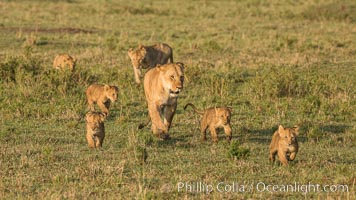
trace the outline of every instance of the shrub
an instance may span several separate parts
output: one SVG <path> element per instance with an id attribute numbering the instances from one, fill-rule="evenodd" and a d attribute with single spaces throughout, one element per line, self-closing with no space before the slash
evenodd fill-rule
<path id="1" fill-rule="evenodd" d="M 229 158 L 238 159 L 243 159 L 248 157 L 250 152 L 250 149 L 241 147 L 239 142 L 237 141 L 232 141 L 229 148 L 228 152 L 228 156 Z"/>

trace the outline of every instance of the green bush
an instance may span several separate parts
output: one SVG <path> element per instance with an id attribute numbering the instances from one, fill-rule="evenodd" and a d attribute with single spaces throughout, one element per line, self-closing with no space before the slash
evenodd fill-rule
<path id="1" fill-rule="evenodd" d="M 232 141 L 229 148 L 228 152 L 228 156 L 229 158 L 238 159 L 244 159 L 248 157 L 250 153 L 250 149 L 241 147 L 239 142 L 237 141 Z"/>

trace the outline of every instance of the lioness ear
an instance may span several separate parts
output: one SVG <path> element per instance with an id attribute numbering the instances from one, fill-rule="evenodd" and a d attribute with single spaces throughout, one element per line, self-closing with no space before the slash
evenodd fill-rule
<path id="1" fill-rule="evenodd" d="M 110 86 L 108 85 L 104 85 L 104 90 L 106 91 L 110 89 Z"/>
<path id="2" fill-rule="evenodd" d="M 179 62 L 177 62 L 176 65 L 178 65 L 181 69 L 183 71 L 185 66 L 184 65 L 183 63 Z"/>
<path id="3" fill-rule="evenodd" d="M 232 107 L 227 107 L 227 108 L 231 113 L 232 111 Z"/>
<path id="4" fill-rule="evenodd" d="M 164 67 L 162 65 L 158 64 L 157 64 L 155 68 L 156 68 L 160 71 L 163 71 L 164 69 Z"/>
<path id="5" fill-rule="evenodd" d="M 284 131 L 284 127 L 281 125 L 279 125 L 278 130 L 279 135 L 282 136 L 282 134 Z"/>
<path id="6" fill-rule="evenodd" d="M 128 50 L 128 54 L 129 56 L 132 55 L 133 51 L 133 48 L 131 48 Z"/>
<path id="7" fill-rule="evenodd" d="M 141 49 L 139 50 L 144 49 L 144 46 L 141 44 L 139 44 L 138 49 Z"/>

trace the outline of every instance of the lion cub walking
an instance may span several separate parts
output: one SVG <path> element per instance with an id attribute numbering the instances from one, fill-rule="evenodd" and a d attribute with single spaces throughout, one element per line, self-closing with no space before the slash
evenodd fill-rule
<path id="1" fill-rule="evenodd" d="M 105 121 L 106 116 L 104 113 L 98 112 L 93 112 L 91 111 L 86 114 L 85 120 L 86 118 L 86 128 L 87 132 L 86 137 L 88 144 L 89 148 L 98 148 L 102 147 L 105 134 L 104 119 Z"/>
<path id="2" fill-rule="evenodd" d="M 224 131 L 226 135 L 227 140 L 230 141 L 232 137 L 232 130 L 230 122 L 232 109 L 231 107 L 214 107 L 206 109 L 205 111 L 199 110 L 191 103 L 189 103 L 184 106 L 185 111 L 188 106 L 191 106 L 195 112 L 201 115 L 203 115 L 201 122 L 201 136 L 202 140 L 206 140 L 206 130 L 209 128 L 212 139 L 213 142 L 217 142 L 218 138 L 216 129 L 219 128 L 224 128 Z"/>
<path id="3" fill-rule="evenodd" d="M 56 56 L 53 63 L 53 67 L 57 69 L 69 69 L 73 71 L 77 60 L 71 56 L 67 54 L 61 54 Z"/>
<path id="4" fill-rule="evenodd" d="M 92 84 L 87 88 L 86 93 L 89 108 L 91 111 L 95 111 L 94 104 L 95 103 L 96 103 L 104 114 L 108 115 L 111 102 L 115 102 L 117 99 L 118 94 L 119 90 L 117 86 L 104 85 L 96 84 Z"/>
<path id="5" fill-rule="evenodd" d="M 142 82 L 140 80 L 142 67 L 144 69 L 149 69 L 155 67 L 159 64 L 161 65 L 166 64 L 170 61 L 170 63 L 173 63 L 173 53 L 172 48 L 168 45 L 164 43 L 160 43 L 150 46 L 145 46 L 140 44 L 137 49 L 133 50 L 135 49 L 130 48 L 128 51 L 128 55 L 130 58 L 133 68 L 135 76 L 135 80 L 138 85 Z"/>
<path id="6" fill-rule="evenodd" d="M 299 128 L 297 127 L 289 128 L 285 128 L 281 125 L 280 124 L 278 130 L 274 133 L 270 146 L 270 153 L 269 157 L 270 161 L 274 162 L 275 160 L 275 156 L 278 155 L 278 157 L 281 162 L 284 166 L 288 165 L 288 161 L 293 161 L 295 158 L 298 151 L 298 143 L 296 137 L 299 133 L 298 132 Z"/>

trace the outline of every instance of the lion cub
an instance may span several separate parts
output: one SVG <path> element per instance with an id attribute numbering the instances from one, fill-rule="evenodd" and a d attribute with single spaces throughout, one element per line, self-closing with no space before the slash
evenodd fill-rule
<path id="1" fill-rule="evenodd" d="M 61 54 L 56 56 L 53 63 L 53 67 L 57 69 L 69 69 L 73 71 L 77 60 L 71 56 L 67 54 Z"/>
<path id="2" fill-rule="evenodd" d="M 98 148 L 102 147 L 105 134 L 104 119 L 105 121 L 106 116 L 104 113 L 98 112 L 93 112 L 91 111 L 86 114 L 85 120 L 86 118 L 86 128 L 87 132 L 86 137 L 88 144 L 89 148 Z"/>
<path id="3" fill-rule="evenodd" d="M 280 124 L 278 130 L 274 133 L 270 146 L 270 153 L 269 157 L 270 161 L 274 162 L 275 160 L 275 156 L 278 155 L 278 157 L 281 162 L 284 166 L 288 165 L 288 161 L 293 161 L 295 158 L 298 151 L 298 143 L 296 137 L 299 133 L 298 134 L 299 128 L 297 127 L 289 128 L 285 128 L 281 125 Z"/>
<path id="4" fill-rule="evenodd" d="M 96 84 L 92 84 L 87 88 L 86 93 L 89 108 L 91 111 L 95 111 L 94 107 L 94 103 L 96 103 L 104 114 L 108 115 L 109 113 L 110 104 L 111 102 L 115 102 L 117 99 L 118 94 L 119 90 L 117 86 L 104 85 Z"/>
<path id="5" fill-rule="evenodd" d="M 231 142 L 232 134 L 232 130 L 230 122 L 231 115 L 232 109 L 231 107 L 214 107 L 206 109 L 205 111 L 199 110 L 193 105 L 193 104 L 189 103 L 185 105 L 184 109 L 185 109 L 189 106 L 191 106 L 195 112 L 201 115 L 203 115 L 201 122 L 201 136 L 202 140 L 206 140 L 206 130 L 209 128 L 212 139 L 213 142 L 217 142 L 218 138 L 216 130 L 218 128 L 224 128 L 224 131 L 226 135 L 226 139 Z"/>

